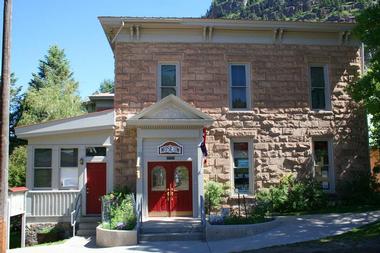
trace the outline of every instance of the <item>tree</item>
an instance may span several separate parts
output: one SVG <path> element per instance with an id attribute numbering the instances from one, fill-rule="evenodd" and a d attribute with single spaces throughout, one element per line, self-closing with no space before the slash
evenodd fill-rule
<path id="1" fill-rule="evenodd" d="M 95 92 L 95 94 L 100 93 L 114 93 L 114 81 L 110 79 L 107 79 L 103 80 L 100 84 L 99 90 Z"/>
<path id="2" fill-rule="evenodd" d="M 83 110 L 80 98 L 78 94 L 78 84 L 73 78 L 73 73 L 70 69 L 69 62 L 66 58 L 64 51 L 57 46 L 51 46 L 48 51 L 48 53 L 44 58 L 44 60 L 40 60 L 39 66 L 37 74 L 33 74 L 33 78 L 29 84 L 28 92 L 27 90 L 23 104 L 23 111 L 20 122 L 20 125 L 39 123 L 52 120 L 75 116 L 83 113 Z"/>
<path id="3" fill-rule="evenodd" d="M 354 30 L 354 34 L 364 43 L 370 55 L 370 60 L 368 64 L 368 71 L 356 82 L 349 86 L 349 91 L 354 100 L 361 103 L 366 107 L 367 111 L 371 116 L 372 129 L 371 130 L 371 144 L 380 147 L 380 3 L 378 3 L 366 9 L 357 17 L 358 24 Z"/>
<path id="4" fill-rule="evenodd" d="M 19 146 L 15 148 L 10 156 L 9 163 L 9 170 L 8 181 L 9 187 L 24 186 L 25 186 L 26 170 L 26 163 L 27 157 L 26 146 Z"/>
<path id="5" fill-rule="evenodd" d="M 22 113 L 22 107 L 23 95 L 21 92 L 22 87 L 16 84 L 17 80 L 14 73 L 11 74 L 10 91 L 10 104 L 9 113 L 10 111 L 9 120 L 9 131 L 10 147 L 9 151 L 11 155 L 13 150 L 20 142 L 16 137 L 15 132 L 15 128 L 17 125 Z"/>

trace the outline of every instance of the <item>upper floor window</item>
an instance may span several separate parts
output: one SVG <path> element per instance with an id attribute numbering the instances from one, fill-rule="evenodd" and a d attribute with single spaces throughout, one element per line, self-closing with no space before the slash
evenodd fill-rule
<path id="1" fill-rule="evenodd" d="M 52 149 L 46 148 L 42 148 L 44 149 L 35 149 L 34 152 L 34 187 L 39 188 L 49 188 L 51 187 L 52 177 Z"/>
<path id="2" fill-rule="evenodd" d="M 171 94 L 178 96 L 179 94 L 179 64 L 159 64 L 158 69 L 159 69 L 158 82 L 158 98 L 161 99 Z"/>
<path id="3" fill-rule="evenodd" d="M 328 110 L 330 107 L 330 101 L 328 100 L 329 96 L 327 72 L 327 66 L 310 66 L 310 71 L 311 93 L 311 109 L 316 110 Z"/>
<path id="4" fill-rule="evenodd" d="M 250 80 L 248 64 L 229 64 L 229 80 L 230 94 L 229 98 L 230 102 L 230 109 L 248 109 L 250 105 L 249 100 L 250 99 L 249 92 L 249 86 Z"/>

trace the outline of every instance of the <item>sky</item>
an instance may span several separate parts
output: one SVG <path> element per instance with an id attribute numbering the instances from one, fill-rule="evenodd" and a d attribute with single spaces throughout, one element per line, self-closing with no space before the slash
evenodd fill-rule
<path id="1" fill-rule="evenodd" d="M 39 61 L 46 55 L 49 46 L 55 44 L 64 49 L 74 75 L 75 80 L 79 82 L 79 92 L 83 99 L 97 90 L 102 80 L 114 78 L 114 61 L 112 52 L 97 17 L 102 16 L 138 16 L 161 17 L 199 17 L 205 14 L 212 0 L 12 0 L 13 5 L 11 45 L 11 70 L 18 79 L 17 84 L 26 88 L 32 76 L 32 72 L 36 74 Z M 1 2 L 1 29 L 3 24 L 3 1 Z M 0 32 L 2 39 L 2 28 Z"/>

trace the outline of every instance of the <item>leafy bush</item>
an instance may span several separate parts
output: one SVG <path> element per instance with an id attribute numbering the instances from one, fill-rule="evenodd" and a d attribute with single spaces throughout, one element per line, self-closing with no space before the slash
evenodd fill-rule
<path id="1" fill-rule="evenodd" d="M 208 181 L 205 185 L 205 205 L 206 213 L 210 213 L 210 211 L 215 210 L 220 204 L 222 200 L 222 198 L 225 192 L 223 184 L 216 182 L 212 181 Z"/>
<path id="2" fill-rule="evenodd" d="M 26 146 L 19 146 L 15 148 L 10 156 L 9 161 L 9 171 L 8 182 L 10 187 L 23 186 L 25 186 L 26 169 L 26 165 L 27 155 Z"/>
<path id="3" fill-rule="evenodd" d="M 103 208 L 102 209 L 102 224 L 103 228 L 115 230 L 131 230 L 135 228 L 136 222 L 136 217 L 134 207 L 134 198 L 133 194 L 126 194 L 122 192 L 115 192 L 106 195 L 102 197 Z"/>
<path id="4" fill-rule="evenodd" d="M 380 193 L 376 191 L 379 187 L 379 184 L 374 176 L 369 173 L 357 171 L 355 172 L 350 172 L 351 175 L 349 175 L 350 180 L 345 180 L 339 183 L 337 187 L 337 191 L 339 194 L 341 199 L 345 205 L 371 204 L 378 204 L 380 201 Z"/>
<path id="5" fill-rule="evenodd" d="M 257 205 L 255 209 L 255 213 L 280 212 L 309 211 L 323 207 L 326 203 L 326 195 L 321 188 L 319 183 L 312 179 L 296 180 L 291 174 L 282 178 L 279 184 L 258 192 L 256 196 L 257 201 Z"/>
<path id="6" fill-rule="evenodd" d="M 264 216 L 260 215 L 254 215 L 245 217 L 241 216 L 232 215 L 224 218 L 223 223 L 225 225 L 230 225 L 247 224 L 251 224 L 262 223 L 268 221 Z"/>

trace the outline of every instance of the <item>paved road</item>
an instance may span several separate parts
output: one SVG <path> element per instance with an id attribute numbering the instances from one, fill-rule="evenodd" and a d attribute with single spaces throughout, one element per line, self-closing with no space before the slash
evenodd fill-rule
<path id="1" fill-rule="evenodd" d="M 153 242 L 135 246 L 125 247 L 103 248 L 96 248 L 95 242 L 94 238 L 90 238 L 78 237 L 72 238 L 63 244 L 50 246 L 38 246 L 19 249 L 9 250 L 9 253 L 102 253 L 110 252 L 114 253 L 145 252 L 153 252 L 174 253 L 178 252 L 185 253 L 195 252 L 196 253 L 213 253 L 236 252 L 244 250 L 255 249 L 272 246 L 318 239 L 328 236 L 340 234 L 350 230 L 355 227 L 361 226 L 380 219 L 380 211 L 351 214 L 338 214 L 314 215 L 283 217 L 283 221 L 281 225 L 264 233 L 253 236 L 236 239 L 209 242 L 193 241 L 169 242 Z"/>

